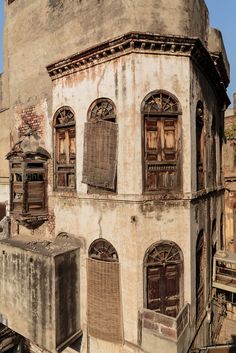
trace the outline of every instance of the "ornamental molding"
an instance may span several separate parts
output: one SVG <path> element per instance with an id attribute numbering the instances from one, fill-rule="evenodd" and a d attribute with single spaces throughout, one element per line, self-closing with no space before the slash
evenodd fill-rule
<path id="1" fill-rule="evenodd" d="M 225 75 L 221 76 L 219 71 L 216 66 L 215 57 L 212 57 L 200 40 L 198 38 L 177 36 L 165 36 L 152 33 L 131 32 L 100 44 L 48 65 L 46 68 L 52 80 L 53 81 L 89 68 L 96 65 L 106 62 L 131 53 L 138 53 L 160 55 L 165 55 L 189 57 L 210 80 L 226 105 L 230 103 L 229 99 L 226 93 L 226 88 L 228 84 L 228 81 L 225 77 Z"/>

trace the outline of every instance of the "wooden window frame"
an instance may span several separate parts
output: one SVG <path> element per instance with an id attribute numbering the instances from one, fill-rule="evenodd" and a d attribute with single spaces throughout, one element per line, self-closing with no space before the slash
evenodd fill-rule
<path id="1" fill-rule="evenodd" d="M 206 292 L 206 267 L 207 261 L 206 240 L 204 230 L 201 230 L 198 234 L 196 244 L 196 283 L 196 291 L 195 289 L 196 297 L 196 322 L 200 322 L 205 312 Z M 201 250 L 201 260 L 198 260 L 198 254 Z M 203 295 L 201 300 L 199 295 Z M 201 263 L 203 267 L 203 269 L 201 269 L 201 268 Z M 201 302 L 202 299 L 202 304 Z"/>
<path id="2" fill-rule="evenodd" d="M 202 101 L 198 101 L 196 109 L 195 127 L 196 135 L 196 140 L 195 138 L 196 144 L 196 190 L 199 191 L 205 189 L 205 183 L 206 185 L 205 176 L 205 164 L 206 166 L 205 159 L 205 130 L 204 111 L 204 107 Z M 198 130 L 200 130 L 201 128 L 201 132 L 202 133 L 198 134 Z"/>
<path id="3" fill-rule="evenodd" d="M 158 260 L 158 248 L 164 247 L 168 247 L 175 250 L 177 257 L 173 260 L 169 259 L 169 264 L 174 264 L 178 265 L 179 277 L 178 279 L 179 281 L 178 285 L 179 291 L 178 295 L 179 299 L 179 306 L 177 314 L 180 312 L 184 304 L 184 263 L 183 254 L 179 246 L 175 243 L 171 241 L 160 241 L 151 245 L 147 250 L 144 257 L 143 264 L 144 283 L 143 287 L 144 293 L 144 307 L 148 309 L 148 268 L 153 268 L 156 266 L 161 265 L 161 256 Z M 157 259 L 154 258 L 153 262 L 150 262 L 150 256 L 153 252 Z M 163 267 L 164 265 L 165 259 L 163 262 Z M 154 309 L 149 309 L 152 310 Z"/>
<path id="4" fill-rule="evenodd" d="M 174 95 L 167 91 L 163 90 L 157 90 L 149 93 L 144 99 L 141 105 L 142 127 L 142 157 L 143 193 L 148 194 L 165 194 L 182 193 L 182 154 L 181 150 L 182 132 L 182 110 L 178 99 Z M 175 140 L 176 148 L 171 152 L 176 154 L 175 159 L 163 161 L 159 161 L 149 162 L 146 158 L 146 122 L 148 120 L 157 122 L 163 121 L 163 132 L 166 129 L 164 121 L 172 121 L 175 128 L 174 130 L 177 135 Z M 170 176 L 172 173 L 172 168 L 176 173 L 176 185 L 168 187 L 162 187 L 158 186 L 158 170 L 160 170 L 160 176 L 161 174 L 161 169 L 169 168 Z M 148 189 L 147 180 L 147 170 L 149 163 L 157 165 L 156 170 L 156 188 L 152 190 Z M 162 153 L 163 155 L 165 149 L 163 144 Z"/>
<path id="5" fill-rule="evenodd" d="M 116 250 L 112 244 L 110 242 L 103 238 L 99 238 L 99 239 L 94 240 L 91 244 L 88 251 L 89 258 L 99 261 L 112 262 L 119 262 L 119 259 L 118 254 Z"/>
<path id="6" fill-rule="evenodd" d="M 215 115 L 212 116 L 211 131 L 211 160 L 212 166 L 211 171 L 212 169 L 212 176 L 213 186 L 216 186 L 217 180 L 217 135 L 216 120 Z"/>
<path id="7" fill-rule="evenodd" d="M 17 159 L 10 162 L 10 211 L 12 214 L 31 215 L 39 215 L 46 214 L 48 206 L 47 189 L 47 164 L 45 160 L 39 160 L 29 159 L 21 160 Z M 15 180 L 17 175 L 22 177 L 19 181 Z M 17 189 L 19 192 L 19 196 L 17 201 Z M 41 175 L 40 180 L 37 180 L 37 176 Z M 29 179 L 29 175 L 31 176 Z"/>
<path id="8" fill-rule="evenodd" d="M 76 128 L 76 124 L 74 111 L 68 106 L 64 106 L 59 108 L 54 115 L 53 123 L 54 125 L 54 134 L 53 138 L 54 144 L 54 191 L 75 191 L 76 189 Z M 64 185 L 60 185 L 60 181 L 59 176 L 64 177 Z M 73 145 L 73 152 L 70 151 L 71 141 L 74 140 Z M 60 155 L 63 156 L 64 154 L 65 161 L 59 161 Z M 62 147 L 64 149 L 64 153 L 60 153 L 59 149 Z M 64 134 L 64 138 L 65 139 L 61 138 L 64 142 L 60 142 L 60 137 Z M 71 185 L 69 184 L 71 179 Z"/>
<path id="9" fill-rule="evenodd" d="M 117 164 L 118 142 L 118 128 L 116 112 L 116 107 L 114 103 L 111 99 L 104 97 L 95 100 L 90 106 L 88 110 L 87 121 L 85 125 L 85 136 L 88 132 L 93 124 L 95 129 L 97 123 L 101 133 L 102 126 L 103 124 L 105 128 L 105 124 L 110 125 L 109 130 L 114 134 L 116 134 L 116 158 L 114 159 L 115 163 L 114 170 L 111 165 L 108 165 L 107 172 L 113 170 L 113 175 L 112 182 L 110 179 L 106 186 L 103 182 L 99 184 L 98 179 L 91 180 L 91 176 L 87 176 L 85 170 L 89 173 L 91 172 L 91 166 L 86 165 L 87 155 L 83 157 L 83 173 L 82 182 L 87 183 L 87 190 L 88 194 L 108 194 L 117 192 Z M 86 146 L 86 140 L 84 143 L 84 151 L 89 150 Z M 113 142 L 115 141 L 114 137 Z"/>

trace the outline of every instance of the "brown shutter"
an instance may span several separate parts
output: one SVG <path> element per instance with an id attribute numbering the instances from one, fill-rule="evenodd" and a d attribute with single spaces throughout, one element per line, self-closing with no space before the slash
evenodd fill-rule
<path id="1" fill-rule="evenodd" d="M 87 276 L 88 280 L 87 284 L 88 306 L 88 334 L 103 340 L 122 343 L 123 341 L 123 327 L 121 305 L 120 271 L 119 263 L 99 261 L 91 259 L 88 259 L 87 266 Z"/>
<path id="2" fill-rule="evenodd" d="M 94 186 L 114 190 L 115 188 L 115 182 L 117 162 L 117 147 L 118 125 L 114 123 L 102 121 L 97 122 L 85 123 L 84 142 L 83 174 L 82 178 L 82 182 Z"/>
<path id="3" fill-rule="evenodd" d="M 178 130 L 178 121 L 177 117 L 161 117 L 145 117 L 145 153 L 146 175 L 146 190 L 150 191 L 161 190 L 177 190 L 180 182 L 180 171 L 178 155 L 178 139 L 179 135 Z"/>

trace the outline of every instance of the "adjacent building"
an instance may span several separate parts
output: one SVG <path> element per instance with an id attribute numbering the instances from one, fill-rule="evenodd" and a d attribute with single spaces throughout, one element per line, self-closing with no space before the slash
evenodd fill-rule
<path id="1" fill-rule="evenodd" d="M 224 139 L 224 111 L 230 102 L 225 91 L 229 81 L 229 66 L 220 32 L 209 27 L 208 11 L 203 0 L 168 0 L 164 3 L 151 0 L 144 1 L 82 0 L 5 0 L 5 68 L 2 78 L 1 123 L 1 157 L 0 195 L 2 203 L 8 206 L 0 243 L 0 322 L 26 339 L 31 352 L 42 351 L 56 352 L 73 349 L 84 353 L 127 352 L 158 352 L 183 353 L 216 343 L 224 307 L 218 305 L 220 299 L 212 288 L 213 258 L 217 250 L 226 248 L 223 232 L 224 214 L 224 191 L 222 169 L 222 146 Z"/>

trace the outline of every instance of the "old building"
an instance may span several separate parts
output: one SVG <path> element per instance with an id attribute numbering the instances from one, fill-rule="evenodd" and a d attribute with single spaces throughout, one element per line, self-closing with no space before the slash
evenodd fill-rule
<path id="1" fill-rule="evenodd" d="M 236 249 L 236 239 L 234 233 L 236 236 L 236 214 L 235 210 L 236 204 L 236 195 L 235 193 L 236 189 L 235 185 L 236 171 L 236 94 L 234 94 L 234 103 L 233 108 L 227 109 L 225 116 L 225 141 L 223 158 L 224 164 L 224 170 L 225 186 L 226 190 L 225 195 L 225 235 L 226 243 L 225 245 L 226 249 L 234 253 Z"/>
<path id="2" fill-rule="evenodd" d="M 229 102 L 226 91 L 229 80 L 229 67 L 220 32 L 209 27 L 208 11 L 203 0 L 130 1 L 94 0 L 5 0 L 5 69 L 1 79 L 1 152 L 0 201 L 7 204 L 7 212 L 0 242 L 0 322 L 27 339 L 32 352 L 43 350 L 54 352 L 73 349 L 85 353 L 157 352 L 184 353 L 191 349 L 207 346 L 216 342 L 222 313 L 216 310 L 218 298 L 212 296 L 212 277 L 213 255 L 224 247 L 223 232 L 224 193 L 221 163 L 224 129 L 223 114 Z"/>

